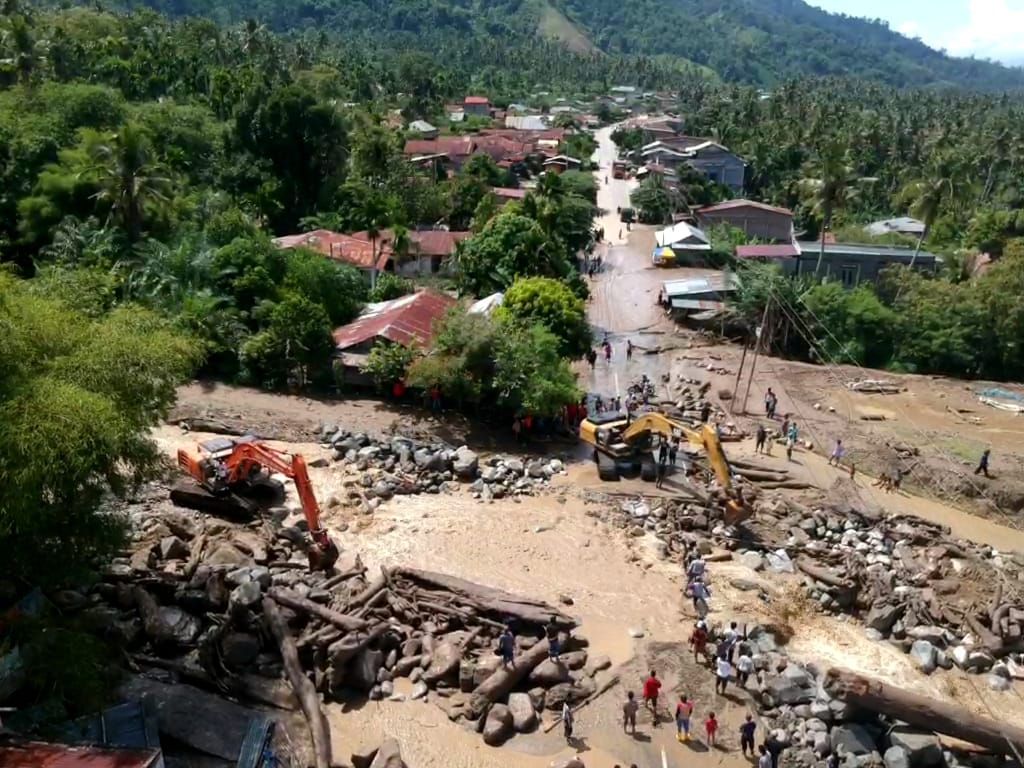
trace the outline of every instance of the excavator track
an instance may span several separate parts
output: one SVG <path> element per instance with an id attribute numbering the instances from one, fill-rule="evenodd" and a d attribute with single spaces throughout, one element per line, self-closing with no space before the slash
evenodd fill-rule
<path id="1" fill-rule="evenodd" d="M 191 479 L 182 479 L 173 485 L 170 491 L 170 498 L 174 505 L 209 513 L 232 520 L 250 520 L 259 512 L 259 505 L 252 501 L 235 494 L 216 495 L 211 493 Z"/>

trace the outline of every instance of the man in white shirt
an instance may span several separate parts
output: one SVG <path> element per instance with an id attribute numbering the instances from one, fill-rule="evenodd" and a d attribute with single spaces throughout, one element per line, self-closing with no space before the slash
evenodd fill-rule
<path id="1" fill-rule="evenodd" d="M 732 666 L 726 658 L 716 658 L 716 693 L 725 694 L 729 680 L 732 675 Z"/>

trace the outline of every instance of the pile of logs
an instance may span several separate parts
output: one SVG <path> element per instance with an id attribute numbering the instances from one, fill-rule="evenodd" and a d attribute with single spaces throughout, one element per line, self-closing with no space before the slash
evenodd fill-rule
<path id="1" fill-rule="evenodd" d="M 244 527 L 171 508 L 148 513 L 132 554 L 114 562 L 88 596 L 86 610 L 109 638 L 121 644 L 137 665 L 171 671 L 193 684 L 276 707 L 301 708 L 308 722 L 318 767 L 330 765 L 333 757 L 321 701 L 363 697 L 398 700 L 432 698 L 454 719 L 473 720 L 489 744 L 500 743 L 516 732 L 536 728 L 540 709 L 584 702 L 598 690 L 597 674 L 611 665 L 588 660 L 585 639 L 572 636 L 575 620 L 550 605 L 442 574 L 405 567 L 369 572 L 357 555 L 344 552 L 333 573 L 308 573 L 302 547 L 303 531 L 264 521 Z M 498 636 L 508 624 L 518 637 L 515 664 L 505 667 L 496 652 Z M 562 655 L 558 662 L 549 660 L 546 631 L 553 621 L 560 631 Z"/>

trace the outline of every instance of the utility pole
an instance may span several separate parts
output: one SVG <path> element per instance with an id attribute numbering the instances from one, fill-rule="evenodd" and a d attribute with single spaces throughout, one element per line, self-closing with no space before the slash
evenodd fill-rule
<path id="1" fill-rule="evenodd" d="M 753 360 L 750 369 L 743 404 L 742 413 L 746 415 L 746 409 L 750 391 L 763 336 L 763 332 L 765 328 L 771 301 L 771 297 L 769 297 L 765 307 L 761 322 L 755 332 L 756 337 Z"/>
<path id="2" fill-rule="evenodd" d="M 730 415 L 734 415 L 735 411 L 735 405 L 739 386 L 742 376 L 743 369 L 749 345 L 745 343 L 742 354 L 738 372 L 734 383 L 734 387 L 732 393 L 732 397 L 730 400 Z"/>

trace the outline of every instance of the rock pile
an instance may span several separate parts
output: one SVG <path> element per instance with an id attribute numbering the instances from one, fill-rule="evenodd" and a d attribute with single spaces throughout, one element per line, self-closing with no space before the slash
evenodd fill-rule
<path id="1" fill-rule="evenodd" d="M 244 527 L 173 508 L 140 515 L 133 553 L 112 563 L 101 582 L 88 592 L 80 607 L 140 664 L 174 670 L 191 683 L 281 707 L 288 700 L 279 680 L 288 663 L 283 643 L 293 644 L 303 677 L 312 679 L 317 694 L 330 701 L 354 693 L 373 699 L 433 699 L 454 719 L 471 720 L 489 744 L 499 744 L 515 733 L 536 728 L 540 711 L 584 700 L 596 690 L 595 677 L 609 666 L 606 660 L 589 660 L 584 639 L 570 636 L 575 622 L 552 606 L 444 575 L 406 568 L 387 569 L 371 576 L 358 557 L 344 552 L 333 573 L 308 573 L 306 567 L 304 530 L 268 519 Z M 505 668 L 496 654 L 497 637 L 508 622 L 518 636 L 516 665 Z M 560 627 L 563 653 L 558 661 L 549 660 L 545 628 L 552 619 Z M 286 638 L 277 642 L 265 629 L 274 625 L 274 614 Z M 405 677 L 408 694 L 396 693 L 396 681 Z"/>
<path id="2" fill-rule="evenodd" d="M 566 472 L 563 463 L 557 459 L 521 459 L 513 457 L 493 456 L 483 459 L 466 445 L 456 448 L 440 443 L 425 443 L 404 437 L 375 438 L 365 433 L 352 433 L 333 425 L 324 425 L 320 432 L 322 445 L 332 448 L 334 461 L 351 467 L 361 475 L 358 486 L 350 491 L 350 501 L 358 504 L 375 499 L 386 500 L 399 494 L 441 493 L 449 489 L 452 483 L 469 482 L 475 496 L 485 501 L 508 496 L 533 495 L 545 486 L 552 476 Z"/>

